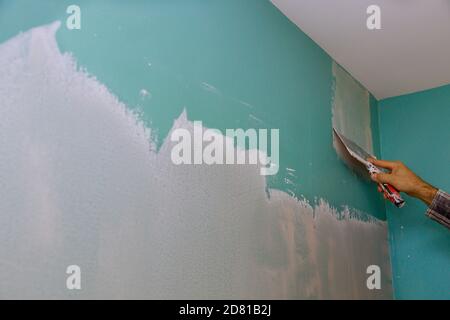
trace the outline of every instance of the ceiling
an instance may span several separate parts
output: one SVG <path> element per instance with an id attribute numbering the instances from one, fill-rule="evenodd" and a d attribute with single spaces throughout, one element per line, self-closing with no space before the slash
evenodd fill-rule
<path id="1" fill-rule="evenodd" d="M 289 0 L 271 0 L 274 4 L 304 32 L 309 36 L 371 92 L 377 99 L 381 99 L 428 89 L 450 83 L 450 0 Z M 368 5 L 377 4 L 381 10 L 381 30 L 369 30 L 366 25 Z"/>

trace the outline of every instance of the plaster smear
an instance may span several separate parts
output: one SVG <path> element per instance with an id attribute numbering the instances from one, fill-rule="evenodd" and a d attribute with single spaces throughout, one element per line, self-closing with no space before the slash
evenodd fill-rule
<path id="1" fill-rule="evenodd" d="M 370 96 L 369 92 L 349 74 L 341 67 L 337 63 L 333 61 L 332 65 L 333 85 L 332 119 L 333 127 L 345 136 L 353 141 L 373 155 L 373 149 L 371 127 Z"/>
<path id="2" fill-rule="evenodd" d="M 386 223 L 370 219 L 356 219 L 351 208 L 338 211 L 322 200 L 313 205 L 276 190 L 266 190 L 266 182 L 255 165 L 175 166 L 170 161 L 171 142 L 167 138 L 158 152 L 154 151 L 150 132 L 100 83 L 77 68 L 72 56 L 59 53 L 55 38 L 58 23 L 30 30 L 0 45 L 0 244 L 0 298 L 346 298 L 391 298 L 391 290 Z M 382 290 L 369 291 L 366 287 L 366 267 L 373 264 L 381 266 Z M 82 269 L 82 290 L 66 290 L 66 267 L 75 264 Z M 173 128 L 194 129 L 185 112 L 174 123 Z"/>

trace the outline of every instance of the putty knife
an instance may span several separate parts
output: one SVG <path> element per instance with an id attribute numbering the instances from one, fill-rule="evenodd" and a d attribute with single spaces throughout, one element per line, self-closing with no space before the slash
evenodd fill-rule
<path id="1" fill-rule="evenodd" d="M 367 179 L 370 179 L 371 174 L 384 172 L 382 170 L 366 160 L 369 158 L 375 158 L 374 156 L 368 153 L 362 148 L 352 141 L 341 134 L 333 127 L 333 130 L 337 151 L 342 160 L 352 169 Z M 395 189 L 392 185 L 385 183 L 378 183 L 379 187 L 381 188 L 387 199 L 399 208 L 403 207 L 405 203 L 398 190 Z"/>

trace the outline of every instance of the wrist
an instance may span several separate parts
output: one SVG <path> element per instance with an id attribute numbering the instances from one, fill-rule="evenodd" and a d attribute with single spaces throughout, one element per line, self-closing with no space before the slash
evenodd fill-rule
<path id="1" fill-rule="evenodd" d="M 438 190 L 438 189 L 427 183 L 423 182 L 411 195 L 421 200 L 429 206 L 432 202 Z"/>

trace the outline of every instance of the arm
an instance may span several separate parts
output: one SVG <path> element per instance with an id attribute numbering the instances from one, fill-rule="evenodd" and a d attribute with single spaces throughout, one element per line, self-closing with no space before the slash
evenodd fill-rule
<path id="1" fill-rule="evenodd" d="M 423 180 L 415 174 L 404 164 L 398 161 L 389 161 L 372 159 L 368 159 L 368 161 L 377 166 L 390 170 L 390 173 L 381 173 L 372 175 L 372 180 L 373 180 L 379 183 L 389 183 L 398 190 L 421 200 L 428 205 L 427 216 L 450 228 L 450 196 L 445 191 L 439 190 Z"/>

